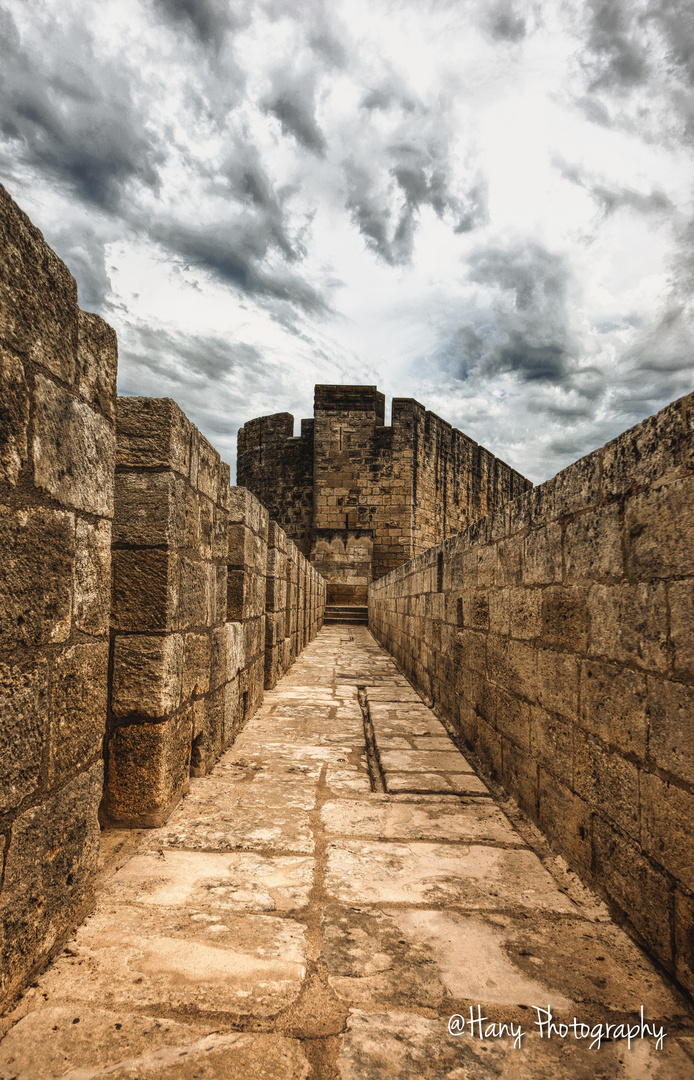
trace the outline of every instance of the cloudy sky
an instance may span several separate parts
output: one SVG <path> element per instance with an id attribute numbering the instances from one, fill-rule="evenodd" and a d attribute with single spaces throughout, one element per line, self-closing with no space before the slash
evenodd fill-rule
<path id="1" fill-rule="evenodd" d="M 315 382 L 376 383 L 387 396 L 413 396 L 538 482 L 692 388 L 694 239 L 694 10 L 688 0 L 221 0 L 0 0 L 0 179 L 78 278 L 81 306 L 100 313 L 117 329 L 120 345 L 119 393 L 173 397 L 233 465 L 236 429 L 247 419 L 280 410 L 310 417 Z"/>

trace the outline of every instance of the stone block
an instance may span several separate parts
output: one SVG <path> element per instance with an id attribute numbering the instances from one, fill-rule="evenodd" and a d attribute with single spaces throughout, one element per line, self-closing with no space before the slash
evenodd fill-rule
<path id="1" fill-rule="evenodd" d="M 226 665 L 227 679 L 233 679 L 246 663 L 244 649 L 244 642 L 243 625 L 238 622 L 226 622 L 224 629 L 226 648 Z"/>
<path id="2" fill-rule="evenodd" d="M 666 874 L 662 872 L 643 854 L 638 845 L 623 836 L 607 823 L 596 817 L 593 822 L 594 877 L 618 906 L 661 961 L 671 967 L 673 962 L 671 938 L 670 909 L 670 888 Z"/>
<path id="3" fill-rule="evenodd" d="M 0 813 L 15 807 L 38 786 L 43 753 L 48 733 L 49 699 L 48 666 L 45 659 L 38 657 L 31 660 L 16 664 L 0 664 L 0 713 L 2 720 L 0 727 Z"/>
<path id="4" fill-rule="evenodd" d="M 537 700 L 547 710 L 558 713 L 571 720 L 577 719 L 578 703 L 578 662 L 574 656 L 549 650 L 540 650 L 537 654 Z"/>
<path id="5" fill-rule="evenodd" d="M 224 713 L 223 746 L 224 750 L 231 745 L 243 724 L 242 704 L 240 699 L 239 680 L 238 675 L 224 686 Z"/>
<path id="6" fill-rule="evenodd" d="M 650 722 L 648 750 L 650 759 L 657 768 L 671 774 L 685 784 L 694 785 L 694 687 L 648 677 L 648 711 Z"/>
<path id="7" fill-rule="evenodd" d="M 216 569 L 207 562 L 189 558 L 183 554 L 180 559 L 180 584 L 178 617 L 181 628 L 211 626 L 211 610 L 212 606 L 210 570 L 215 570 L 215 589 L 216 587 Z"/>
<path id="8" fill-rule="evenodd" d="M 691 579 L 683 581 L 673 581 L 668 588 L 668 595 L 670 614 L 670 637 L 674 652 L 673 670 L 676 676 L 694 678 L 694 583 Z"/>
<path id="9" fill-rule="evenodd" d="M 209 566 L 210 582 L 210 600 L 211 604 L 210 617 L 212 625 L 223 624 L 227 618 L 228 571 L 225 565 Z"/>
<path id="10" fill-rule="evenodd" d="M 170 472 L 121 473 L 116 474 L 113 531 L 113 543 L 134 546 L 175 545 L 178 540 L 176 522 L 177 516 L 175 475 Z"/>
<path id="11" fill-rule="evenodd" d="M 518 803 L 520 807 L 534 819 L 537 815 L 538 780 L 538 769 L 537 764 L 528 754 L 508 739 L 504 737 L 501 742 L 502 758 L 502 781 L 504 788 Z"/>
<path id="12" fill-rule="evenodd" d="M 226 625 L 214 628 L 211 634 L 211 655 L 210 678 L 210 689 L 214 690 L 225 683 L 232 676 L 227 670 L 228 646 Z"/>
<path id="13" fill-rule="evenodd" d="M 537 650 L 523 642 L 490 634 L 487 638 L 487 677 L 503 688 L 514 694 L 535 700 L 537 693 L 538 677 L 537 673 L 538 657 Z"/>
<path id="14" fill-rule="evenodd" d="M 117 441 L 116 460 L 118 464 L 132 468 L 162 468 L 171 469 L 185 478 L 189 477 L 191 461 L 191 444 L 193 427 L 177 404 L 172 399 L 136 398 L 119 397 L 117 404 Z"/>
<path id="15" fill-rule="evenodd" d="M 210 772 L 223 750 L 224 724 L 225 687 L 223 686 L 201 699 L 195 701 L 193 708 L 193 728 L 194 732 L 191 765 L 191 775 L 203 776 Z"/>
<path id="16" fill-rule="evenodd" d="M 532 706 L 530 716 L 530 747 L 532 756 L 543 769 L 567 786 L 571 786 L 573 782 L 573 737 L 572 726 L 570 722 L 546 711 L 541 706 Z"/>
<path id="17" fill-rule="evenodd" d="M 134 631 L 144 632 L 161 631 L 170 631 L 178 628 L 179 598 L 179 576 L 178 559 L 174 552 L 154 549 L 128 550 L 117 550 L 112 551 L 113 593 L 112 619 L 114 628 L 123 632 Z"/>
<path id="18" fill-rule="evenodd" d="M 655 774 L 643 773 L 641 779 L 641 793 L 642 825 L 641 842 L 645 852 L 666 869 L 689 890 L 694 890 L 694 831 L 691 826 L 694 819 L 694 796 L 682 788 L 663 780 Z"/>
<path id="19" fill-rule="evenodd" d="M 591 656 L 632 664 L 642 669 L 665 673 L 667 666 L 667 622 L 666 589 L 664 584 L 632 584 L 624 583 L 616 586 L 596 585 L 589 590 L 588 609 L 591 625 L 588 652 Z"/>
<path id="20" fill-rule="evenodd" d="M 489 630 L 490 595 L 488 590 L 483 588 L 467 589 L 463 595 L 463 621 L 464 627 L 474 630 Z"/>
<path id="21" fill-rule="evenodd" d="M 515 536 L 500 541 L 497 545 L 497 568 L 496 581 L 501 586 L 516 586 L 522 584 L 523 544 L 523 538 Z"/>
<path id="22" fill-rule="evenodd" d="M 0 430 L 0 480 L 4 480 L 14 486 L 21 470 L 27 459 L 28 449 L 27 435 L 30 409 L 29 391 L 25 377 L 24 368 L 19 359 L 0 346 L 0 415 L 2 419 Z"/>
<path id="23" fill-rule="evenodd" d="M 182 671 L 182 679 L 181 700 L 186 703 L 194 696 L 201 696 L 207 693 L 210 687 L 210 674 L 212 650 L 211 639 L 211 633 L 186 633 L 184 640 L 184 649 Z"/>
<path id="24" fill-rule="evenodd" d="M 509 631 L 511 637 L 528 640 L 534 638 L 540 634 L 542 625 L 541 613 L 544 590 L 540 589 L 512 587 L 508 589 Z"/>
<path id="25" fill-rule="evenodd" d="M 645 485 L 675 477 L 690 456 L 690 440 L 688 436 L 683 408 L 684 399 L 669 405 L 658 413 L 638 424 L 604 446 L 601 452 L 603 465 L 602 494 L 619 496 Z"/>
<path id="26" fill-rule="evenodd" d="M 627 539 L 627 570 L 630 576 L 639 579 L 665 578 L 691 573 L 691 553 L 694 546 L 694 477 L 688 476 L 671 483 L 636 494 L 627 500 L 625 510 L 625 535 Z"/>
<path id="27" fill-rule="evenodd" d="M 4 188 L 0 186 L 0 232 L 3 236 L 3 258 L 0 267 L 0 340 L 23 358 L 33 360 L 70 385 L 74 381 L 78 328 L 77 285 L 70 272 L 45 242 L 42 235 L 13 201 Z"/>
<path id="28" fill-rule="evenodd" d="M 199 523 L 199 544 L 197 554 L 201 558 L 208 560 L 212 558 L 212 551 L 214 536 L 214 518 L 215 506 L 206 496 L 198 495 L 197 499 L 198 503 Z M 224 557 L 225 553 L 224 551 L 221 556 Z"/>
<path id="29" fill-rule="evenodd" d="M 194 660 L 187 648 L 191 635 L 187 635 L 185 651 L 183 638 L 180 634 L 158 635 L 131 635 L 117 634 L 114 644 L 111 709 L 114 717 L 120 719 L 135 717 L 145 720 L 158 720 L 175 712 L 181 705 L 184 670 L 187 681 L 193 679 L 193 671 L 184 665 L 184 660 Z"/>
<path id="30" fill-rule="evenodd" d="M 228 529 L 228 516 L 225 510 L 215 507 L 213 511 L 212 536 L 212 546 L 211 555 L 213 559 L 226 559 L 228 547 L 227 533 Z"/>
<path id="31" fill-rule="evenodd" d="M 117 727 L 110 740 L 108 748 L 107 781 L 102 809 L 105 821 L 111 825 L 131 828 L 144 827 L 157 827 L 163 824 L 189 787 L 189 771 L 192 740 L 192 709 L 188 709 L 161 723 L 135 724 Z"/>
<path id="32" fill-rule="evenodd" d="M 72 513 L 44 508 L 21 510 L 0 506 L 0 633 L 7 647 L 17 645 L 38 646 L 65 641 L 70 634 L 73 591 L 75 548 L 75 519 Z"/>
<path id="33" fill-rule="evenodd" d="M 79 394 L 91 405 L 96 406 L 109 421 L 115 423 L 117 394 L 116 386 L 118 355 L 117 337 L 115 330 L 98 315 L 79 310 L 78 315 L 78 332 L 76 356 L 76 375 L 75 384 Z"/>
<path id="34" fill-rule="evenodd" d="M 33 457 L 35 485 L 45 490 L 63 505 L 106 517 L 112 517 L 114 500 L 115 434 L 111 424 L 79 398 L 75 397 L 38 373 L 35 382 Z"/>
<path id="35" fill-rule="evenodd" d="M 525 753 L 530 752 L 531 708 L 528 703 L 512 694 L 497 688 L 493 691 L 495 695 L 494 716 L 497 729 Z M 486 709 L 483 696 L 481 707 L 482 714 L 491 719 Z"/>
<path id="36" fill-rule="evenodd" d="M 74 571 L 73 623 L 76 628 L 93 636 L 108 635 L 111 594 L 111 522 L 107 520 L 96 521 L 78 518 L 76 524 L 76 543 Z"/>
<path id="37" fill-rule="evenodd" d="M 221 472 L 221 460 L 219 455 L 212 445 L 200 434 L 198 440 L 198 450 L 199 458 L 197 480 L 197 487 L 200 492 L 205 495 L 215 504 L 219 501 Z"/>
<path id="38" fill-rule="evenodd" d="M 523 583 L 528 584 L 548 584 L 562 582 L 562 534 L 560 525 L 556 523 L 533 529 L 524 539 Z"/>
<path id="39" fill-rule="evenodd" d="M 174 517 L 175 525 L 171 542 L 180 548 L 186 548 L 195 553 L 199 553 L 200 543 L 200 496 L 190 485 L 188 481 L 176 475 L 174 489 Z"/>
<path id="40" fill-rule="evenodd" d="M 603 819 L 637 842 L 640 838 L 639 769 L 634 763 L 607 748 L 595 738 L 575 728 L 573 734 L 573 788 Z"/>
<path id="41" fill-rule="evenodd" d="M 582 588 L 558 586 L 550 586 L 542 590 L 541 609 L 541 628 L 540 642 L 543 646 L 567 652 L 583 653 L 586 649 L 589 629 L 586 591 Z"/>
<path id="42" fill-rule="evenodd" d="M 580 683 L 580 724 L 587 731 L 598 737 L 603 743 L 613 746 L 622 754 L 634 755 L 641 761 L 645 760 L 647 740 L 646 675 L 615 665 L 602 664 L 596 661 L 586 661 L 581 664 Z"/>
<path id="43" fill-rule="evenodd" d="M 601 450 L 596 450 L 563 470 L 553 478 L 553 514 L 559 518 L 595 505 L 600 498 Z"/>
<path id="44" fill-rule="evenodd" d="M 592 509 L 576 517 L 567 524 L 564 536 L 564 551 L 566 574 L 571 583 L 586 581 L 600 581 L 605 579 L 622 577 L 623 565 L 621 538 L 620 506 L 617 502 Z"/>
<path id="45" fill-rule="evenodd" d="M 460 662 L 469 669 L 484 674 L 486 667 L 486 657 L 487 635 L 471 630 L 463 630 L 458 635 L 458 642 Z"/>
<path id="46" fill-rule="evenodd" d="M 99 761 L 45 801 L 21 814 L 14 823 L 6 855 L 3 888 L 0 904 L 0 922 L 5 930 L 0 968 L 8 977 L 4 990 L 8 997 L 21 988 L 32 969 L 41 962 L 82 917 L 91 899 L 92 883 L 97 867 L 100 837 L 97 813 L 103 786 L 103 764 Z"/>
<path id="47" fill-rule="evenodd" d="M 675 891 L 675 972 L 678 979 L 691 992 L 694 988 L 694 895 L 688 890 L 678 887 Z"/>
<path id="48" fill-rule="evenodd" d="M 108 690 L 108 641 L 71 646 L 63 651 L 52 661 L 50 669 L 51 687 L 51 734 L 48 779 L 51 787 L 62 784 L 66 778 L 97 755 L 102 756 L 103 740 L 106 729 Z"/>
<path id="49" fill-rule="evenodd" d="M 590 873 L 592 860 L 592 819 L 590 807 L 565 784 L 561 783 L 553 774 L 540 767 L 539 774 L 538 824 L 554 849 L 563 855 L 572 867 L 585 876 Z"/>

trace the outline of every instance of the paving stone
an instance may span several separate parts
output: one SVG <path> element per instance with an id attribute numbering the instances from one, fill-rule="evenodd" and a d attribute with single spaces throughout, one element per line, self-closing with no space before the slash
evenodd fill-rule
<path id="1" fill-rule="evenodd" d="M 400 773 L 405 772 L 428 773 L 435 771 L 440 771 L 448 773 L 475 773 L 472 768 L 463 756 L 454 747 L 451 751 L 427 750 L 381 750 L 379 747 L 381 764 L 386 772 Z"/>
<path id="2" fill-rule="evenodd" d="M 289 910 L 306 905 L 312 881 L 313 861 L 306 857 L 264 856 L 244 852 L 223 854 L 169 850 L 139 853 L 113 877 L 107 892 L 112 899 L 147 905 L 168 906 L 198 905 L 226 911 L 262 911 Z"/>
<path id="3" fill-rule="evenodd" d="M 515 907 L 575 913 L 575 904 L 561 892 L 533 852 L 522 850 L 507 850 L 479 845 L 447 845 L 431 843 L 401 843 L 352 840 L 331 842 L 327 853 L 326 888 L 333 897 L 352 903 L 452 904 L 463 907 L 497 909 Z"/>
<path id="4" fill-rule="evenodd" d="M 102 902 L 99 911 L 82 926 L 63 954 L 58 957 L 42 981 L 40 1006 L 98 1006 L 109 1009 L 161 1010 L 191 1010 L 199 1016 L 207 1012 L 252 1015 L 274 1014 L 294 1000 L 300 991 L 306 963 L 305 929 L 302 923 L 269 915 L 240 915 L 208 906 L 148 908 Z"/>
<path id="5" fill-rule="evenodd" d="M 419 840 L 483 840 L 517 846 L 524 846 L 519 834 L 513 829 L 505 816 L 495 805 L 480 801 L 464 803 L 457 799 L 450 803 L 426 797 L 415 803 L 395 802 L 375 803 L 370 801 L 328 802 L 322 807 L 321 816 L 324 826 L 329 834 L 390 839 Z"/>
<path id="6" fill-rule="evenodd" d="M 458 773 L 443 775 L 439 773 L 393 772 L 385 770 L 386 786 L 389 792 L 448 792 L 469 795 L 474 794 L 488 796 L 489 792 L 485 784 L 474 774 Z"/>
<path id="7" fill-rule="evenodd" d="M 142 1016 L 126 1011 L 115 1012 L 76 1005 L 70 1006 L 47 1007 L 23 1017 L 12 1029 L 0 1044 L 0 1076 L 16 1075 L 19 1080 L 52 1080 L 74 1069 L 103 1069 L 125 1059 L 153 1053 L 166 1046 L 180 1046 L 189 1043 L 195 1032 L 190 1026 L 161 1017 Z M 198 1035 L 202 1037 L 214 1030 L 212 1024 L 199 1028 Z"/>
<path id="8" fill-rule="evenodd" d="M 553 1080 L 556 1076 L 566 1080 L 643 1080 L 689 1080 L 692 1061 L 676 1043 L 665 1043 L 661 1050 L 655 1048 L 654 1040 L 640 1041 L 627 1051 L 626 1041 L 603 1043 L 598 1054 L 582 1041 L 541 1037 L 530 1028 L 534 1020 L 526 1022 L 520 1048 L 515 1050 L 513 1035 L 481 1039 L 464 1034 L 458 1038 L 448 1034 L 446 1018 L 433 1019 L 396 1011 L 369 1013 L 355 1010 L 350 1017 L 338 1062 L 338 1074 L 342 1080 L 386 1080 L 479 1080 Z"/>

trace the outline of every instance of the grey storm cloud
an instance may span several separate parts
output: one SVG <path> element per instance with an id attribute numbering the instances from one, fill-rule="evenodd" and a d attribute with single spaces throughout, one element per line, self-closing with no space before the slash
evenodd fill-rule
<path id="1" fill-rule="evenodd" d="M 164 19 L 193 32 L 204 45 L 220 45 L 228 29 L 236 29 L 248 21 L 248 4 L 232 3 L 227 0 L 155 0 L 155 6 Z"/>
<path id="2" fill-rule="evenodd" d="M 431 134 L 428 114 L 424 109 L 419 115 L 405 121 L 402 129 L 381 148 L 374 161 L 363 155 L 358 159 L 354 154 L 343 166 L 348 189 L 346 205 L 369 247 L 390 265 L 401 265 L 411 260 L 419 211 L 425 206 L 431 207 L 438 218 L 450 220 L 453 230 L 459 233 L 470 231 L 486 220 L 486 187 L 480 180 L 471 183 L 465 196 L 461 197 L 452 191 L 452 174 L 445 137 L 442 133 Z"/>
<path id="3" fill-rule="evenodd" d="M 621 208 L 627 208 L 645 215 L 659 215 L 671 213 L 674 209 L 672 201 L 665 192 L 657 188 L 645 193 L 622 185 L 608 185 L 578 166 L 569 165 L 556 158 L 554 163 L 564 178 L 588 191 L 606 215 L 612 214 Z"/>
<path id="4" fill-rule="evenodd" d="M 74 23 L 66 30 L 59 23 L 45 24 L 43 37 L 48 49 L 22 39 L 8 8 L 0 8 L 0 134 L 12 143 L 21 159 L 65 182 L 84 199 L 111 210 L 120 202 L 123 187 L 131 180 L 155 189 L 158 184 L 157 166 L 164 157 L 153 141 L 143 113 L 135 104 L 127 74 L 108 62 L 96 59 L 90 34 L 85 27 Z"/>
<path id="5" fill-rule="evenodd" d="M 271 81 L 271 88 L 261 101 L 261 107 L 279 121 L 283 133 L 292 135 L 302 147 L 320 156 L 325 154 L 327 142 L 315 118 L 315 73 L 312 69 L 302 72 L 283 69 L 274 72 Z"/>
<path id="6" fill-rule="evenodd" d="M 511 0 L 498 0 L 490 5 L 484 5 L 483 26 L 494 40 L 514 42 L 522 40 L 526 35 L 526 19 L 518 10 L 519 5 Z"/>
<path id="7" fill-rule="evenodd" d="M 491 290 L 491 308 L 484 317 L 469 323 L 456 333 L 454 344 L 449 344 L 447 351 L 449 363 L 457 353 L 458 377 L 467 377 L 471 372 L 488 376 L 513 372 L 523 381 L 562 384 L 573 376 L 572 360 L 576 347 L 570 328 L 568 309 L 569 270 L 561 257 L 532 242 L 511 244 L 479 250 L 469 259 L 468 272 L 470 280 Z"/>
<path id="8" fill-rule="evenodd" d="M 326 303 L 319 293 L 299 276 L 281 265 L 268 269 L 263 264 L 272 242 L 272 231 L 262 222 L 240 216 L 224 225 L 219 223 L 190 225 L 179 221 L 161 222 L 150 227 L 150 237 L 189 264 L 210 272 L 220 279 L 255 297 L 288 302 L 309 311 L 317 312 L 326 311 Z"/>
<path id="9" fill-rule="evenodd" d="M 596 59 L 593 87 L 630 88 L 645 81 L 649 69 L 647 46 L 641 31 L 640 18 L 644 12 L 618 0 L 588 0 L 587 7 L 589 22 L 587 46 Z"/>

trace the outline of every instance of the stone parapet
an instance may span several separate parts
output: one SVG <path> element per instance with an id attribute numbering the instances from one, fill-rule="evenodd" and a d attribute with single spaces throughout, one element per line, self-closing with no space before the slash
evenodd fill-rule
<path id="1" fill-rule="evenodd" d="M 370 587 L 370 628 L 420 690 L 432 699 L 438 712 L 544 832 L 556 849 L 621 912 L 656 958 L 690 990 L 694 989 L 694 949 L 691 932 L 694 903 L 694 572 L 694 498 L 693 451 L 694 395 L 679 400 L 535 489 L 520 496 L 451 539 L 432 548 Z"/>
<path id="2" fill-rule="evenodd" d="M 61 944 L 89 906 L 99 850 L 98 806 L 101 797 L 103 740 L 106 727 L 109 636 L 111 520 L 113 516 L 117 347 L 115 332 L 98 316 L 79 310 L 76 282 L 39 233 L 0 185 L 0 681 L 0 1002 L 12 996 Z"/>

